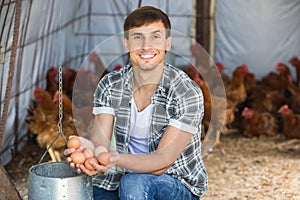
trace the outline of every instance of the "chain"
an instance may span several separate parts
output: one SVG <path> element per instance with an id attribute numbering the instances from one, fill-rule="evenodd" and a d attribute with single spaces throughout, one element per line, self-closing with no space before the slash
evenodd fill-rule
<path id="1" fill-rule="evenodd" d="M 58 79 L 59 87 L 59 116 L 58 127 L 58 131 L 60 134 L 64 132 L 62 130 L 62 126 L 63 110 L 62 95 L 62 67 L 60 64 L 59 69 L 59 81 Z"/>
<path id="2" fill-rule="evenodd" d="M 63 95 L 62 86 L 63 82 L 62 69 L 62 65 L 60 65 L 59 68 L 59 77 L 58 81 L 59 87 L 58 93 L 59 91 L 59 102 L 58 107 L 59 111 L 58 118 L 58 125 L 57 123 L 58 129 L 58 133 L 54 139 L 48 147 L 41 158 L 39 162 L 40 163 L 41 163 L 47 153 L 52 146 L 58 138 L 60 134 L 61 135 L 66 143 L 67 145 L 67 140 L 63 132 L 62 128 L 63 110 L 63 101 L 62 103 L 63 98 L 62 93 Z"/>
<path id="3" fill-rule="evenodd" d="M 59 81 L 58 79 L 59 85 L 59 115 L 58 128 L 58 132 L 63 138 L 67 145 L 67 140 L 63 132 L 62 127 L 63 111 L 63 95 L 62 97 L 63 93 L 63 74 L 62 65 L 60 65 L 59 68 Z"/>

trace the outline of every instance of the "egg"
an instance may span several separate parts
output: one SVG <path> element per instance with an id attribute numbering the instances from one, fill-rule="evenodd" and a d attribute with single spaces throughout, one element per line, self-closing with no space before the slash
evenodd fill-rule
<path id="1" fill-rule="evenodd" d="M 83 151 L 84 154 L 86 158 L 94 157 L 94 154 L 92 150 L 88 148 L 85 148 Z"/>
<path id="2" fill-rule="evenodd" d="M 81 152 L 75 151 L 77 152 L 73 152 L 70 156 L 72 160 L 72 162 L 74 162 L 76 164 L 82 164 L 84 163 L 86 158 L 83 152 Z"/>
<path id="3" fill-rule="evenodd" d="M 100 164 L 105 166 L 109 164 L 109 162 L 110 154 L 107 152 L 102 152 L 97 156 L 99 157 L 97 157 Z"/>
<path id="4" fill-rule="evenodd" d="M 78 137 L 72 137 L 68 140 L 67 145 L 68 148 L 73 148 L 78 149 L 80 146 L 81 145 L 80 140 Z"/>
<path id="5" fill-rule="evenodd" d="M 95 170 L 95 169 L 89 162 L 91 161 L 98 164 L 98 160 L 94 157 L 90 157 L 86 159 L 84 163 L 85 167 L 89 170 Z"/>
<path id="6" fill-rule="evenodd" d="M 94 152 L 96 156 L 100 154 L 102 152 L 108 152 L 108 151 L 105 147 L 100 145 L 101 146 L 97 146 L 94 151 Z"/>

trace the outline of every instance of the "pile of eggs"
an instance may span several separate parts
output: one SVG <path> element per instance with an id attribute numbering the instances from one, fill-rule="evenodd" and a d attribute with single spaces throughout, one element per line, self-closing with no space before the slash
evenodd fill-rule
<path id="1" fill-rule="evenodd" d="M 90 163 L 91 161 L 98 164 L 106 166 L 109 162 L 109 159 L 110 155 L 105 147 L 101 146 L 98 146 L 94 151 L 88 148 L 86 148 L 82 151 L 76 151 L 72 153 L 71 154 L 70 156 L 74 164 L 84 164 L 85 167 L 89 170 L 95 170 L 93 166 Z M 77 137 L 72 137 L 68 140 L 67 147 L 69 148 L 73 148 L 76 150 L 78 150 L 80 148 L 81 144 L 80 139 Z M 98 155 L 96 159 L 95 156 L 95 155 Z"/>

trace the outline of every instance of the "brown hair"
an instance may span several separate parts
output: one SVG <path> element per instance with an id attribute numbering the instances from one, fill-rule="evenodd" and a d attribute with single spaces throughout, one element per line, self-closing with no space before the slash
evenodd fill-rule
<path id="1" fill-rule="evenodd" d="M 123 28 L 124 30 L 126 39 L 128 39 L 128 30 L 139 27 L 155 22 L 161 21 L 164 25 L 167 31 L 166 35 L 167 39 L 170 35 L 171 24 L 168 16 L 162 11 L 161 10 L 151 6 L 144 6 L 135 10 L 129 14 L 125 20 Z"/>

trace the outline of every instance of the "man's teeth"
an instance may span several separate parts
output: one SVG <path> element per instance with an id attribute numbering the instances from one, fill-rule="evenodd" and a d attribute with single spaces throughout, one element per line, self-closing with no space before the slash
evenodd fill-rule
<path id="1" fill-rule="evenodd" d="M 153 58 L 154 56 L 154 54 L 149 54 L 145 55 L 141 55 L 139 56 L 146 59 L 150 58 Z"/>

